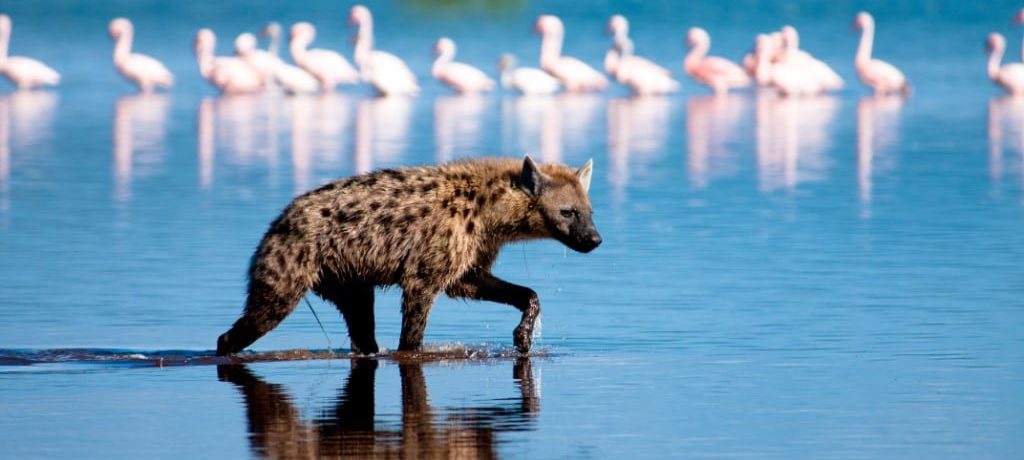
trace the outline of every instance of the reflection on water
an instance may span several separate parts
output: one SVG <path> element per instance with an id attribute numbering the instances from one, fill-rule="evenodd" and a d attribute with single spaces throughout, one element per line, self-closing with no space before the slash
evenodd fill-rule
<path id="1" fill-rule="evenodd" d="M 0 96 L 0 212 L 9 211 L 10 201 L 12 149 L 35 151 L 50 135 L 51 126 L 58 100 L 56 94 L 43 91 L 18 91 Z"/>
<path id="2" fill-rule="evenodd" d="M 1024 183 L 1024 98 L 1008 96 L 992 97 L 989 102 L 988 109 L 988 133 L 989 151 L 988 160 L 990 180 L 995 184 L 999 183 L 1007 172 L 1008 167 L 1006 163 L 1014 161 L 1004 155 L 1004 148 L 1016 152 L 1016 167 L 1021 178 L 1021 182 Z"/>
<path id="3" fill-rule="evenodd" d="M 692 186 L 699 189 L 707 186 L 709 182 L 709 172 L 727 173 L 735 160 L 734 156 L 728 144 L 735 142 L 741 133 L 737 132 L 738 123 L 747 109 L 747 96 L 738 94 L 704 95 L 691 96 L 687 103 L 686 121 L 687 145 L 688 149 L 687 166 Z"/>
<path id="4" fill-rule="evenodd" d="M 280 385 L 266 382 L 242 364 L 218 366 L 218 379 L 234 384 L 243 396 L 248 425 L 251 451 L 260 457 L 274 459 L 336 458 L 344 457 L 367 458 L 498 458 L 496 449 L 501 432 L 534 430 L 540 407 L 539 384 L 533 379 L 530 360 L 522 357 L 514 363 L 513 378 L 519 390 L 519 395 L 486 406 L 435 407 L 430 404 L 422 363 L 399 362 L 401 389 L 401 414 L 382 414 L 376 410 L 376 379 L 378 360 L 354 359 L 348 376 L 331 405 L 318 411 L 314 420 L 304 420 L 291 395 Z"/>
<path id="5" fill-rule="evenodd" d="M 355 173 L 364 173 L 373 169 L 374 159 L 380 159 L 389 162 L 397 162 L 407 147 L 409 126 L 412 110 L 412 99 L 404 97 L 374 97 L 360 100 L 357 107 L 355 142 Z"/>
<path id="6" fill-rule="evenodd" d="M 314 186 L 311 177 L 314 167 L 339 165 L 343 156 L 343 140 L 348 139 L 352 129 L 352 109 L 355 101 L 351 96 L 339 93 L 329 93 L 312 95 L 297 95 L 288 98 L 291 120 L 291 146 L 294 190 L 296 194 L 305 192 Z"/>
<path id="7" fill-rule="evenodd" d="M 756 97 L 756 145 L 759 187 L 766 191 L 783 188 L 791 190 L 802 182 L 826 180 L 827 159 L 825 153 L 830 147 L 831 133 L 829 127 L 840 103 L 831 95 L 808 97 L 783 97 L 772 92 L 760 91 Z"/>
<path id="8" fill-rule="evenodd" d="M 624 188 L 628 185 L 631 170 L 644 170 L 665 152 L 665 143 L 668 137 L 670 100 L 662 97 L 635 97 L 615 98 L 608 101 L 607 114 L 609 163 L 608 168 L 609 179 L 613 187 L 614 196 L 622 199 Z"/>
<path id="9" fill-rule="evenodd" d="M 875 153 L 883 153 L 898 142 L 899 120 L 899 113 L 903 104 L 903 97 L 899 95 L 879 96 L 863 96 L 857 104 L 857 173 L 859 194 L 861 202 L 866 205 L 870 203 L 872 198 L 872 178 L 875 166 L 880 162 Z M 882 165 L 892 163 L 883 161 Z"/>
<path id="10" fill-rule="evenodd" d="M 113 129 L 113 149 L 115 184 L 114 197 L 116 201 L 125 201 L 131 199 L 131 193 L 133 176 L 144 177 L 152 174 L 158 170 L 163 161 L 167 114 L 170 100 L 168 94 L 158 93 L 141 93 L 119 97 L 115 107 Z"/>
<path id="11" fill-rule="evenodd" d="M 478 94 L 439 95 L 434 101 L 434 125 L 436 150 L 435 161 L 441 163 L 450 161 L 456 151 L 461 152 L 461 156 L 473 155 L 479 152 L 482 117 L 488 102 L 487 96 Z"/>

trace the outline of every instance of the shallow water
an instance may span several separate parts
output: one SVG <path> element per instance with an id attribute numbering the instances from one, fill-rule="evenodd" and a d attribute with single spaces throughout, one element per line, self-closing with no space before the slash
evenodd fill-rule
<path id="1" fill-rule="evenodd" d="M 211 26 L 223 40 L 276 18 L 285 24 L 315 17 L 318 46 L 347 48 L 346 5 L 330 2 L 193 5 L 173 3 L 36 1 L 1 6 L 14 20 L 12 53 L 43 58 L 65 75 L 57 91 L 0 95 L 0 398 L 0 444 L 9 458 L 404 456 L 664 458 L 1019 458 L 1024 441 L 1024 102 L 1003 97 L 985 78 L 982 41 L 990 30 L 1005 33 L 1014 57 L 1020 32 L 1010 26 L 1013 2 L 868 2 L 878 21 L 877 54 L 903 68 L 916 88 L 910 99 L 875 99 L 858 85 L 851 63 L 857 37 L 847 31 L 858 5 L 806 2 L 657 4 L 469 2 L 443 7 L 415 1 L 376 4 L 378 45 L 406 58 L 423 80 L 423 95 L 410 101 L 375 99 L 363 88 L 323 97 L 219 97 L 199 79 L 189 50 L 197 27 Z M 517 360 L 508 353 L 518 313 L 498 304 L 437 300 L 426 335 L 431 349 L 454 355 L 349 361 L 345 327 L 330 305 L 308 296 L 329 334 L 328 342 L 305 304 L 254 347 L 248 363 L 229 364 L 211 356 L 215 339 L 241 311 L 247 261 L 266 226 L 293 196 L 328 180 L 379 167 L 433 163 L 471 155 L 524 153 L 576 165 L 595 159 L 591 197 L 605 244 L 583 256 L 550 241 L 509 246 L 494 269 L 498 275 L 537 290 L 545 309 L 537 356 Z M 514 51 L 524 64 L 535 65 L 538 40 L 529 34 L 530 21 L 543 11 L 562 14 L 570 35 L 565 50 L 597 66 L 608 44 L 603 23 L 615 11 L 630 17 L 637 51 L 680 73 L 684 28 L 700 24 L 713 34 L 712 53 L 736 58 L 748 49 L 755 34 L 790 22 L 802 30 L 802 46 L 836 67 L 849 87 L 833 97 L 790 101 L 748 91 L 717 100 L 686 79 L 681 95 L 635 100 L 619 87 L 602 95 L 525 99 L 502 93 L 475 98 L 456 97 L 428 78 L 431 44 L 442 33 L 459 43 L 459 59 L 490 69 L 501 52 Z M 116 14 L 136 20 L 137 49 L 163 59 L 179 79 L 171 93 L 139 97 L 111 70 L 105 25 Z M 398 291 L 378 294 L 378 341 L 388 349 L 398 344 Z"/>

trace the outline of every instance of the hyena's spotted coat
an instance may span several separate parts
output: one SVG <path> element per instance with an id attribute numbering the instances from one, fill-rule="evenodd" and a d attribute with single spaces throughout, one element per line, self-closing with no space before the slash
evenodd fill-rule
<path id="1" fill-rule="evenodd" d="M 335 304 L 344 316 L 354 351 L 361 353 L 378 352 L 374 331 L 374 286 L 399 285 L 403 291 L 400 351 L 421 348 L 429 310 L 437 294 L 443 291 L 450 296 L 494 301 L 512 305 L 522 311 L 522 320 L 514 332 L 514 343 L 519 351 L 529 351 L 534 323 L 541 309 L 535 291 L 496 278 L 489 272 L 501 247 L 512 241 L 553 237 L 576 251 L 589 252 L 602 242 L 594 225 L 587 192 L 591 175 L 591 162 L 576 170 L 556 164 L 537 165 L 528 157 L 523 160 L 488 158 L 475 159 L 438 166 L 383 170 L 333 182 L 296 198 L 270 226 L 251 261 L 247 302 L 242 316 L 218 341 L 218 355 L 238 353 L 279 324 L 293 309 L 309 289 Z"/>

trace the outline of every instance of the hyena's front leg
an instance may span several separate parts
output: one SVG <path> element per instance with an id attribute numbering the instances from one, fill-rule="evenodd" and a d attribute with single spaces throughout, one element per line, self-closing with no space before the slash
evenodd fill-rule
<path id="1" fill-rule="evenodd" d="M 513 306 L 522 312 L 522 318 L 520 323 L 514 331 L 513 336 L 515 347 L 520 353 L 528 353 L 532 345 L 532 337 L 536 321 L 540 313 L 540 304 L 538 296 L 532 289 L 502 280 L 488 272 L 476 271 L 468 274 L 458 283 L 447 290 L 447 294 L 453 297 L 462 297 L 497 302 Z"/>

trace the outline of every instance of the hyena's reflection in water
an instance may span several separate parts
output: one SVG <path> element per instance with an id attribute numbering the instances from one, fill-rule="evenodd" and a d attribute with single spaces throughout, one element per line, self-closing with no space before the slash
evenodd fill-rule
<path id="1" fill-rule="evenodd" d="M 218 379 L 235 384 L 242 394 L 246 405 L 251 447 L 254 454 L 264 458 L 278 459 L 339 458 L 497 458 L 496 437 L 503 431 L 533 430 L 540 405 L 538 389 L 533 378 L 529 358 L 519 358 L 513 366 L 513 378 L 519 391 L 519 397 L 493 406 L 434 408 L 429 404 L 422 363 L 400 363 L 402 415 L 400 429 L 388 429 L 385 422 L 379 428 L 375 423 L 375 380 L 378 361 L 371 359 L 353 359 L 351 370 L 333 407 L 323 408 L 315 420 L 303 420 L 283 386 L 266 382 L 241 364 L 218 366 Z"/>

